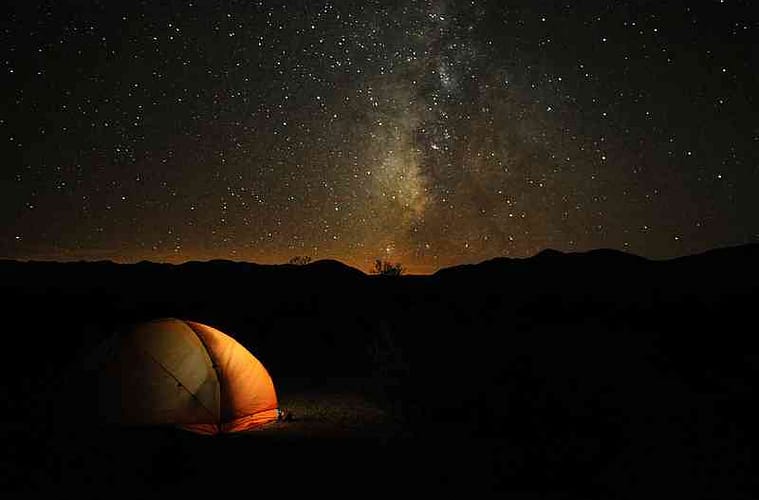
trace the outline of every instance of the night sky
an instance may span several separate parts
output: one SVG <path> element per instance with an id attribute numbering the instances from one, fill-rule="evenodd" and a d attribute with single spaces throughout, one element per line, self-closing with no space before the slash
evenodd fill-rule
<path id="1" fill-rule="evenodd" d="M 297 255 L 336 259 L 367 271 L 376 257 L 402 263 L 414 273 L 501 256 L 528 257 L 548 247 L 568 252 L 610 247 L 651 258 L 666 258 L 759 240 L 758 20 L 752 0 L 624 1 L 207 1 L 188 2 L 5 1 L 0 48 L 2 103 L 0 118 L 0 258 L 182 262 L 215 258 L 280 264 Z"/>

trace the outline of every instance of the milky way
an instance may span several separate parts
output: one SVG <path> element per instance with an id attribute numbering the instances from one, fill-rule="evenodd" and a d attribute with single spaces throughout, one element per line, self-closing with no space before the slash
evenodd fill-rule
<path id="1" fill-rule="evenodd" d="M 218 258 L 277 264 L 297 255 L 337 259 L 366 270 L 376 258 L 399 262 L 418 272 L 500 256 L 526 257 L 546 248 L 573 251 L 610 247 L 657 259 L 759 240 L 757 89 L 757 16 L 749 1 L 698 2 L 499 2 L 409 1 L 387 2 L 12 2 L 2 26 L 2 85 L 5 104 L 0 119 L 3 161 L 0 258 L 185 262 Z"/>

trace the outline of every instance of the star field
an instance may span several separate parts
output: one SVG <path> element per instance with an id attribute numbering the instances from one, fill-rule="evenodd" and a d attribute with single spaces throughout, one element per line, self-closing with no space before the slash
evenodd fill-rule
<path id="1" fill-rule="evenodd" d="M 399 262 L 417 273 L 498 256 L 526 257 L 546 248 L 573 251 L 612 247 L 657 259 L 759 240 L 759 129 L 757 125 L 757 14 L 750 1 L 656 2 L 401 1 L 397 2 L 263 1 L 197 2 L 11 2 L 2 22 L 0 74 L 4 103 L 0 117 L 0 141 L 2 157 L 0 257 L 22 259 L 153 261 L 178 262 L 219 258 L 277 264 L 297 255 L 336 259 L 367 270 L 376 257 Z"/>

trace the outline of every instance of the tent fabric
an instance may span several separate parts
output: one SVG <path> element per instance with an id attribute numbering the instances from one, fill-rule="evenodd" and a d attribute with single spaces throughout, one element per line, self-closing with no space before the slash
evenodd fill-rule
<path id="1" fill-rule="evenodd" d="M 196 433 L 213 434 L 248 430 L 277 419 L 278 409 L 276 393 L 272 379 L 263 364 L 233 338 L 214 328 L 200 323 L 170 318 L 152 321 L 138 325 L 117 339 L 112 355 L 101 378 L 100 399 L 102 415 L 108 420 L 129 425 L 175 425 Z"/>

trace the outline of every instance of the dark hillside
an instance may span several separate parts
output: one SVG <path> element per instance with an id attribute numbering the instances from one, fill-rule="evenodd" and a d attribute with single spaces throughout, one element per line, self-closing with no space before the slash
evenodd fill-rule
<path id="1" fill-rule="evenodd" d="M 353 478 L 347 485 L 379 480 L 388 488 L 407 483 L 424 492 L 474 491 L 527 498 L 640 498 L 654 491 L 692 498 L 749 498 L 757 485 L 757 388 L 759 357 L 755 308 L 759 298 L 759 245 L 718 250 L 664 262 L 606 250 L 571 255 L 548 250 L 529 259 L 501 259 L 441 270 L 430 276 L 370 276 L 331 260 L 300 266 L 267 266 L 226 261 L 155 264 L 0 262 L 0 286 L 6 321 L 2 383 L 4 455 L 1 459 L 9 491 L 76 489 L 86 482 L 94 493 L 107 481 L 132 481 L 141 473 L 140 487 L 203 489 L 194 473 L 201 464 L 184 457 L 170 479 L 155 479 L 137 465 L 143 445 L 154 450 L 156 463 L 208 449 L 219 457 L 215 472 L 239 463 L 256 446 L 289 463 L 288 475 L 315 478 L 337 466 Z M 242 440 L 231 437 L 200 441 L 184 435 L 140 433 L 112 438 L 124 452 L 117 459 L 92 443 L 80 445 L 88 427 L 88 391 L 66 392 L 72 387 L 87 387 L 84 361 L 103 340 L 128 325 L 154 317 L 180 317 L 212 325 L 233 336 L 261 359 L 286 394 L 290 379 L 321 394 L 336 392 L 335 380 L 363 380 L 343 392 L 373 399 L 401 424 L 389 437 L 343 440 L 308 438 L 308 425 L 300 431 Z M 271 463 L 270 485 L 285 477 Z M 103 455 L 125 470 L 113 472 Z M 339 452 L 337 463 L 318 459 Z M 70 438 L 79 443 L 77 454 L 70 451 Z M 87 480 L 80 469 L 101 479 Z"/>

